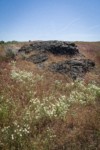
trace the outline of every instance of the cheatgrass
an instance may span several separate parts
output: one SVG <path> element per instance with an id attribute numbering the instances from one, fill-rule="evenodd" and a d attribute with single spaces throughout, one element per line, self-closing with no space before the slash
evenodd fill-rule
<path id="1" fill-rule="evenodd" d="M 3 86 L 4 83 L 1 83 L 3 88 L 0 93 L 0 148 L 3 150 L 67 150 L 71 150 L 76 149 L 74 150 L 82 149 L 86 150 L 99 149 L 99 142 L 98 142 L 100 134 L 99 125 L 100 122 L 99 117 L 99 109 L 100 101 L 99 103 L 100 91 L 100 87 L 95 84 L 97 83 L 93 82 L 87 84 L 83 81 L 78 81 L 78 80 L 69 83 L 65 83 L 61 80 L 55 79 L 50 86 L 48 95 L 45 87 L 48 81 L 46 80 L 45 75 L 41 75 L 37 73 L 33 74 L 32 72 L 28 72 L 24 70 L 20 70 L 16 65 L 16 62 L 11 62 L 11 69 L 8 75 L 10 82 L 7 83 L 7 85 Z"/>

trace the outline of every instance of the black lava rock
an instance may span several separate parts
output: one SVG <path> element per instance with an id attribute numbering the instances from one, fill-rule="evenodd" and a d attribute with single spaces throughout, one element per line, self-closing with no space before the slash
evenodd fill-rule
<path id="1" fill-rule="evenodd" d="M 75 79 L 79 78 L 83 78 L 85 74 L 93 68 L 94 68 L 95 64 L 94 62 L 88 59 L 85 59 L 85 55 L 83 58 L 83 56 L 79 51 L 75 43 L 62 41 L 35 41 L 37 42 L 32 42 L 28 44 L 30 45 L 26 45 L 20 48 L 18 51 L 19 54 L 22 53 L 28 54 L 29 53 L 32 55 L 25 59 L 29 61 L 30 61 L 38 65 L 37 66 L 37 67 L 43 69 L 46 67 L 47 68 L 49 68 L 49 70 L 63 74 L 67 74 L 68 75 L 75 80 Z M 51 53 L 55 55 L 60 55 L 71 56 L 70 59 L 62 62 L 54 63 L 56 62 L 49 64 L 47 63 L 45 67 L 45 61 L 47 61 L 49 58 L 49 54 Z M 30 52 L 33 52 L 33 50 L 35 54 L 34 55 Z M 74 58 L 76 57 L 77 59 Z"/>
<path id="2" fill-rule="evenodd" d="M 52 53 L 56 55 L 66 55 L 64 54 L 69 55 L 74 55 L 79 53 L 77 46 L 76 47 L 75 43 L 66 42 L 60 41 L 42 41 L 38 42 L 39 41 L 35 42 L 32 44 L 32 43 L 29 45 L 21 47 L 21 49 L 19 49 L 19 53 L 23 52 L 26 53 L 30 53 L 32 51 L 37 51 L 48 52 Z"/>
<path id="3" fill-rule="evenodd" d="M 34 54 L 36 55 L 32 55 L 28 58 L 27 59 L 27 60 L 32 62 L 36 64 L 39 63 L 41 63 L 47 60 L 48 58 L 49 57 L 45 54 Z"/>
<path id="4" fill-rule="evenodd" d="M 49 66 L 49 69 L 52 71 L 64 74 L 68 74 L 74 79 L 75 79 L 79 77 L 83 77 L 85 73 L 91 69 L 95 66 L 95 63 L 92 61 L 88 59 L 84 59 L 76 60 L 78 59 L 75 59 L 71 60 L 62 62 L 54 63 Z"/>

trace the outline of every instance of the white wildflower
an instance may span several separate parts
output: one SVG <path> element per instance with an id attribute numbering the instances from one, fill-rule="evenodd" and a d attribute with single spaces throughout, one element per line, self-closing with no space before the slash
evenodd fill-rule
<path id="1" fill-rule="evenodd" d="M 14 135 L 12 133 L 11 138 L 13 141 L 14 139 Z"/>

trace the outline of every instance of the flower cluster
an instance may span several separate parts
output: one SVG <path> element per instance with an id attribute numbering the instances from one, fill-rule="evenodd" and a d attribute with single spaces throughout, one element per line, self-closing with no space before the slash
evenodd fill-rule
<path id="1" fill-rule="evenodd" d="M 30 126 L 27 124 L 21 125 L 23 126 L 20 125 L 16 122 L 15 122 L 10 126 L 8 126 L 1 129 L 3 130 L 1 130 L 3 135 L 6 135 L 6 138 L 8 134 L 8 137 L 10 132 L 10 136 L 12 137 L 9 137 L 13 140 L 17 138 L 20 138 L 26 136 L 30 133 Z"/>
<path id="2" fill-rule="evenodd" d="M 82 81 L 78 82 L 80 81 L 76 81 L 72 86 L 73 86 L 72 89 L 73 89 L 70 94 L 70 98 L 69 96 L 68 101 L 71 103 L 77 103 L 84 104 L 91 103 L 95 103 L 95 100 L 98 95 L 100 95 L 100 88 L 96 85 L 95 85 L 92 83 L 91 83 L 87 85 L 85 85 Z"/>
<path id="3" fill-rule="evenodd" d="M 69 108 L 69 104 L 67 104 L 66 98 L 63 96 L 59 97 L 61 98 L 56 99 L 56 97 L 51 96 L 49 97 L 45 97 L 41 102 L 38 98 L 34 98 L 30 100 L 30 104 L 27 110 L 27 107 L 26 110 L 26 116 L 29 116 L 30 118 L 30 115 L 33 111 L 34 117 L 35 119 L 39 119 L 45 116 L 48 117 L 64 117 L 64 116 L 67 112 Z"/>
<path id="4" fill-rule="evenodd" d="M 12 68 L 11 75 L 12 79 L 15 79 L 21 82 L 25 82 L 23 81 L 28 80 L 29 81 L 30 79 L 31 81 L 33 76 L 31 72 L 23 71 L 22 71 L 18 69 L 14 68 L 13 70 Z"/>
<path id="5" fill-rule="evenodd" d="M 31 82 L 31 85 L 33 82 L 33 84 L 38 82 L 39 81 L 43 80 L 43 75 L 35 74 L 34 77 L 32 72 L 28 72 L 24 70 L 20 70 L 20 69 L 16 67 L 16 63 L 13 62 L 12 64 L 11 77 L 11 78 L 23 83 L 26 83 L 27 85 L 27 82 Z"/>

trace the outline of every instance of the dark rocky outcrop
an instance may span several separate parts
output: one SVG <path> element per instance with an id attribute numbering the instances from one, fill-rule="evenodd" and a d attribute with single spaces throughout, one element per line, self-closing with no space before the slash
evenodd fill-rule
<path id="1" fill-rule="evenodd" d="M 27 54 L 31 52 L 32 51 L 33 51 L 32 47 L 29 45 L 24 45 L 26 46 L 22 46 L 19 50 L 18 53 L 26 53 Z"/>
<path id="2" fill-rule="evenodd" d="M 70 69 L 69 64 L 68 66 L 66 62 L 57 62 L 59 63 L 54 63 L 50 64 L 49 69 L 52 71 L 64 74 L 68 73 L 68 72 Z"/>
<path id="3" fill-rule="evenodd" d="M 28 59 L 25 59 L 32 62 L 36 64 L 41 63 L 47 60 L 48 58 L 49 57 L 45 54 L 40 53 L 40 54 L 31 55 Z"/>
<path id="4" fill-rule="evenodd" d="M 85 73 L 91 69 L 95 66 L 95 63 L 92 61 L 88 59 L 84 59 L 76 60 L 78 59 L 75 59 L 67 61 L 56 63 L 54 63 L 49 66 L 49 69 L 52 71 L 64 74 L 68 74 L 74 79 L 78 78 L 79 77 L 83 77 Z"/>
<path id="5" fill-rule="evenodd" d="M 75 43 L 62 41 L 38 41 L 34 42 L 29 43 L 29 44 L 22 47 L 18 50 L 19 55 L 21 52 L 22 54 L 24 53 L 29 57 L 24 58 L 28 61 L 30 61 L 37 65 L 38 68 L 42 69 L 47 68 L 45 69 L 49 68 L 50 71 L 68 75 L 72 78 L 74 79 L 79 78 L 83 78 L 86 73 L 87 72 L 91 70 L 95 65 L 96 64 L 92 61 L 88 59 L 86 59 L 84 55 L 80 53 Z M 71 56 L 69 57 L 64 57 L 68 60 L 62 61 L 58 61 L 58 58 L 57 60 L 58 62 L 51 63 L 53 62 L 47 60 L 51 59 L 50 58 L 49 56 L 50 54 L 54 54 L 56 57 L 56 55 L 60 56 L 61 54 L 62 58 L 64 56 Z M 46 64 L 45 61 L 48 61 Z M 30 55 L 28 56 L 28 54 L 32 54 Z"/>
<path id="6" fill-rule="evenodd" d="M 79 53 L 77 46 L 73 43 L 69 42 L 57 41 L 43 41 L 39 42 L 35 42 L 30 44 L 31 45 L 25 46 L 23 46 L 20 50 L 19 48 L 19 53 L 23 52 L 25 53 L 29 53 L 33 51 L 34 51 L 49 52 L 54 54 L 57 55 L 66 55 L 64 54 L 70 55 L 74 55 L 78 53 Z"/>

